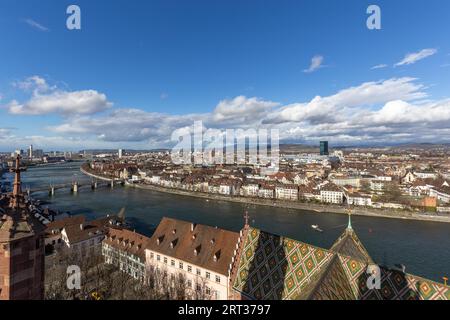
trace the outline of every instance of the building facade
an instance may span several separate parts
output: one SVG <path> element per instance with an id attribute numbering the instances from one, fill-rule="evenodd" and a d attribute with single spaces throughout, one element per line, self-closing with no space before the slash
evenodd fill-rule
<path id="1" fill-rule="evenodd" d="M 172 280 L 181 277 L 186 281 L 188 297 L 194 298 L 204 294 L 205 299 L 227 300 L 230 294 L 230 280 L 233 260 L 236 253 L 239 234 L 237 233 L 213 227 L 167 218 L 163 218 L 155 232 L 151 238 L 145 251 L 147 269 L 154 271 L 158 274 L 163 274 Z"/>
<path id="2" fill-rule="evenodd" d="M 106 264 L 111 264 L 117 266 L 121 271 L 126 273 L 137 280 L 141 281 L 145 281 L 145 272 L 146 268 L 145 263 L 145 250 L 150 239 L 144 236 L 129 230 L 121 229 L 109 228 L 102 245 L 102 253 Z"/>

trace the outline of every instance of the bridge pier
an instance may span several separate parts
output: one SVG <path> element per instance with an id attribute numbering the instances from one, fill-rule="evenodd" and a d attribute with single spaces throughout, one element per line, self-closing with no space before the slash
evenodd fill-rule
<path id="1" fill-rule="evenodd" d="M 50 186 L 49 194 L 50 196 L 54 196 L 55 194 L 55 187 L 54 186 Z"/>

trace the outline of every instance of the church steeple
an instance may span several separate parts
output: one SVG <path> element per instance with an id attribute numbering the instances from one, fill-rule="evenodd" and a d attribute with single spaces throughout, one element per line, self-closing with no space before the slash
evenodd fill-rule
<path id="1" fill-rule="evenodd" d="M 244 223 L 245 223 L 244 227 L 247 228 L 249 227 L 249 218 L 248 211 L 245 211 L 244 219 Z"/>
<path id="2" fill-rule="evenodd" d="M 13 208 L 18 208 L 20 203 L 20 201 L 23 196 L 21 186 L 21 172 L 26 170 L 25 168 L 21 167 L 20 166 L 20 155 L 17 155 L 15 163 L 15 167 L 10 170 L 11 172 L 15 173 L 15 175 L 13 187 L 13 192 L 12 194 L 10 206 Z"/>
<path id="3" fill-rule="evenodd" d="M 352 213 L 351 209 L 347 209 L 348 215 L 348 222 L 347 231 L 353 231 L 351 219 L 351 215 Z"/>

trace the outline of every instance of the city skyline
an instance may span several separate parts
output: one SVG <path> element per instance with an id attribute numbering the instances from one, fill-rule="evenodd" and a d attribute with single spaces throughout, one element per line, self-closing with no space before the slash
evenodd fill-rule
<path id="1" fill-rule="evenodd" d="M 42 10 L 36 12 L 31 1 L 3 1 L 0 8 L 0 28 L 9 30 L 0 46 L 5 54 L 4 63 L 0 65 L 0 151 L 10 151 L 33 144 L 37 149 L 51 150 L 112 149 L 150 149 L 174 146 L 170 139 L 172 131 L 188 129 L 196 121 L 202 120 L 206 128 L 276 128 L 280 130 L 281 143 L 299 143 L 315 145 L 321 140 L 328 140 L 333 145 L 387 145 L 416 142 L 441 143 L 450 141 L 450 98 L 447 93 L 450 85 L 450 47 L 445 35 L 450 26 L 447 17 L 450 7 L 447 3 L 377 1 L 382 13 L 382 30 L 368 30 L 366 25 L 368 1 L 353 1 L 345 6 L 327 2 L 286 2 L 283 7 L 271 1 L 263 4 L 233 2 L 223 3 L 202 1 L 186 4 L 178 1 L 137 4 L 78 1 L 82 15 L 82 30 L 70 31 L 65 27 L 67 0 L 57 4 L 46 1 L 40 4 Z"/>

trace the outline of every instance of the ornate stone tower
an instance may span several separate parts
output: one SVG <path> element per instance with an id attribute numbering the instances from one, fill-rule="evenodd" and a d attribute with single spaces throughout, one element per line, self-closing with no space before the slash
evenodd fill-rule
<path id="1" fill-rule="evenodd" d="M 44 244 L 44 227 L 29 211 L 29 206 L 21 190 L 21 178 L 20 173 L 26 169 L 20 167 L 20 156 L 17 156 L 15 166 L 11 171 L 15 173 L 13 192 L 9 194 L 0 195 L 0 300 L 15 300 L 44 299 L 44 261 L 45 257 Z"/>

